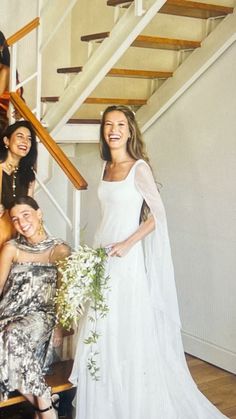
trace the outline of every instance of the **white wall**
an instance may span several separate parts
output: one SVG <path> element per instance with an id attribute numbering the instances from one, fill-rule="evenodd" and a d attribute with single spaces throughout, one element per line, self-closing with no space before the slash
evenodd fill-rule
<path id="1" fill-rule="evenodd" d="M 102 167 L 103 163 L 99 156 L 99 149 L 98 144 L 77 144 L 76 149 L 76 164 L 79 169 L 81 173 L 88 183 L 88 188 L 86 191 L 82 191 L 81 208 L 82 213 L 81 222 L 81 241 L 86 243 L 92 246 L 95 231 L 100 219 L 100 208 L 97 196 L 97 189 L 101 174 Z"/>
<path id="2" fill-rule="evenodd" d="M 232 371 L 236 372 L 236 307 L 235 303 L 236 287 L 236 263 L 235 259 L 236 243 L 236 122 L 235 114 L 236 108 L 236 44 L 234 44 L 149 130 L 145 136 L 158 180 L 163 184 L 162 193 L 167 211 L 182 322 L 185 347 L 189 352 Z"/>
<path id="3" fill-rule="evenodd" d="M 29 5 L 29 0 L 20 0 L 20 5 L 18 0 L 1 0 L 0 4 L 1 30 L 7 38 L 15 33 L 24 26 L 38 16 L 37 11 L 37 0 L 30 1 L 30 8 Z M 21 82 L 34 72 L 36 68 L 36 31 L 33 31 L 24 38 L 18 43 L 17 54 L 17 68 L 19 76 Z M 34 80 L 24 87 L 24 97 L 29 105 L 35 107 L 35 99 L 34 94 L 32 94 L 36 87 L 35 80 Z"/>

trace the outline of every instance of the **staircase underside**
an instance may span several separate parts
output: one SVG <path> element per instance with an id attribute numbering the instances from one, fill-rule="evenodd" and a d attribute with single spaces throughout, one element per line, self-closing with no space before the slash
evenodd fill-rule
<path id="1" fill-rule="evenodd" d="M 105 39 L 89 59 L 85 65 L 82 73 L 75 76 L 75 77 L 61 96 L 60 101 L 53 106 L 44 117 L 44 122 L 47 124 L 49 132 L 54 136 L 58 131 L 74 113 L 95 88 L 103 79 L 109 71 L 156 14 L 165 1 L 161 0 L 147 0 L 145 3 L 146 13 L 140 17 L 135 15 L 134 10 L 134 5 L 130 6 L 122 17 L 114 27 L 110 34 L 109 39 Z"/>
<path id="2" fill-rule="evenodd" d="M 110 33 L 108 38 L 103 41 L 84 66 L 82 72 L 74 76 L 74 78 L 60 98 L 59 102 L 54 104 L 45 115 L 44 120 L 57 141 L 70 140 L 79 142 L 94 142 L 98 141 L 99 130 L 97 124 L 90 125 L 83 123 L 80 127 L 80 133 L 78 134 L 78 128 L 73 124 L 65 125 L 69 118 L 71 118 L 78 109 L 84 103 L 92 103 L 88 97 L 95 88 L 103 79 L 122 55 L 129 47 L 139 35 L 143 29 L 157 12 L 164 2 L 149 0 L 149 10 L 143 17 L 138 17 L 134 15 L 133 5 L 128 9 Z M 140 107 L 136 113 L 142 131 L 145 132 L 160 116 L 164 112 L 205 72 L 236 39 L 236 13 L 227 16 L 201 44 L 201 48 L 197 48 L 175 71 L 172 76 L 162 84 L 154 94 L 149 97 L 145 104 Z M 74 135 L 73 131 L 77 131 Z"/>
<path id="3" fill-rule="evenodd" d="M 143 106 L 137 111 L 136 116 L 141 128 L 142 132 L 144 132 L 170 107 L 195 81 L 221 56 L 236 40 L 236 13 L 234 10 L 234 13 L 226 17 L 217 27 L 202 43 L 201 47 L 193 52 L 175 72 L 172 78 L 168 79 L 149 99 L 146 105 Z"/>

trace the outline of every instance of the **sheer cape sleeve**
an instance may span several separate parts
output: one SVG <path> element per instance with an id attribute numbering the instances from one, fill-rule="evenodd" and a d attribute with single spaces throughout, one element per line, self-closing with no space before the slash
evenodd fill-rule
<path id="1" fill-rule="evenodd" d="M 155 220 L 155 230 L 146 237 L 143 242 L 144 248 L 146 269 L 151 297 L 151 301 L 155 313 L 155 317 L 159 318 L 160 312 L 164 313 L 165 317 L 176 324 L 180 329 L 180 321 L 177 297 L 171 253 L 169 241 L 166 217 L 165 210 L 161 198 L 154 180 L 152 172 L 148 164 L 144 160 L 139 160 L 136 165 L 135 172 L 135 185 L 150 209 L 150 211 Z"/>

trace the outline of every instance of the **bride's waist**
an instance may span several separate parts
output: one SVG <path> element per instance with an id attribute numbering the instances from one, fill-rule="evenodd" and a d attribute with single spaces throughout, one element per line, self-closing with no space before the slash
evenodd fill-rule
<path id="1" fill-rule="evenodd" d="M 102 228 L 98 229 L 95 235 L 94 240 L 94 246 L 97 247 L 104 247 L 114 243 L 120 242 L 125 240 L 129 237 L 136 231 L 138 227 L 136 225 L 135 228 L 120 229 L 121 228 L 117 229 L 115 227 L 112 229 L 107 229 L 107 230 Z"/>

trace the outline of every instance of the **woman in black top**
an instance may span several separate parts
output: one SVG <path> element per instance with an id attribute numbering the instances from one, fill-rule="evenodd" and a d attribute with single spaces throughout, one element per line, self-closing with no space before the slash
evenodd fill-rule
<path id="1" fill-rule="evenodd" d="M 37 145 L 35 133 L 29 121 L 24 120 L 22 121 L 18 121 L 8 127 L 0 139 L 0 211 L 0 218 L 3 217 L 13 200 L 18 197 L 27 195 L 32 196 L 33 194 L 35 179 L 35 175 L 34 170 L 37 158 Z M 3 240 L 0 234 L 0 247 L 5 238 Z"/>

